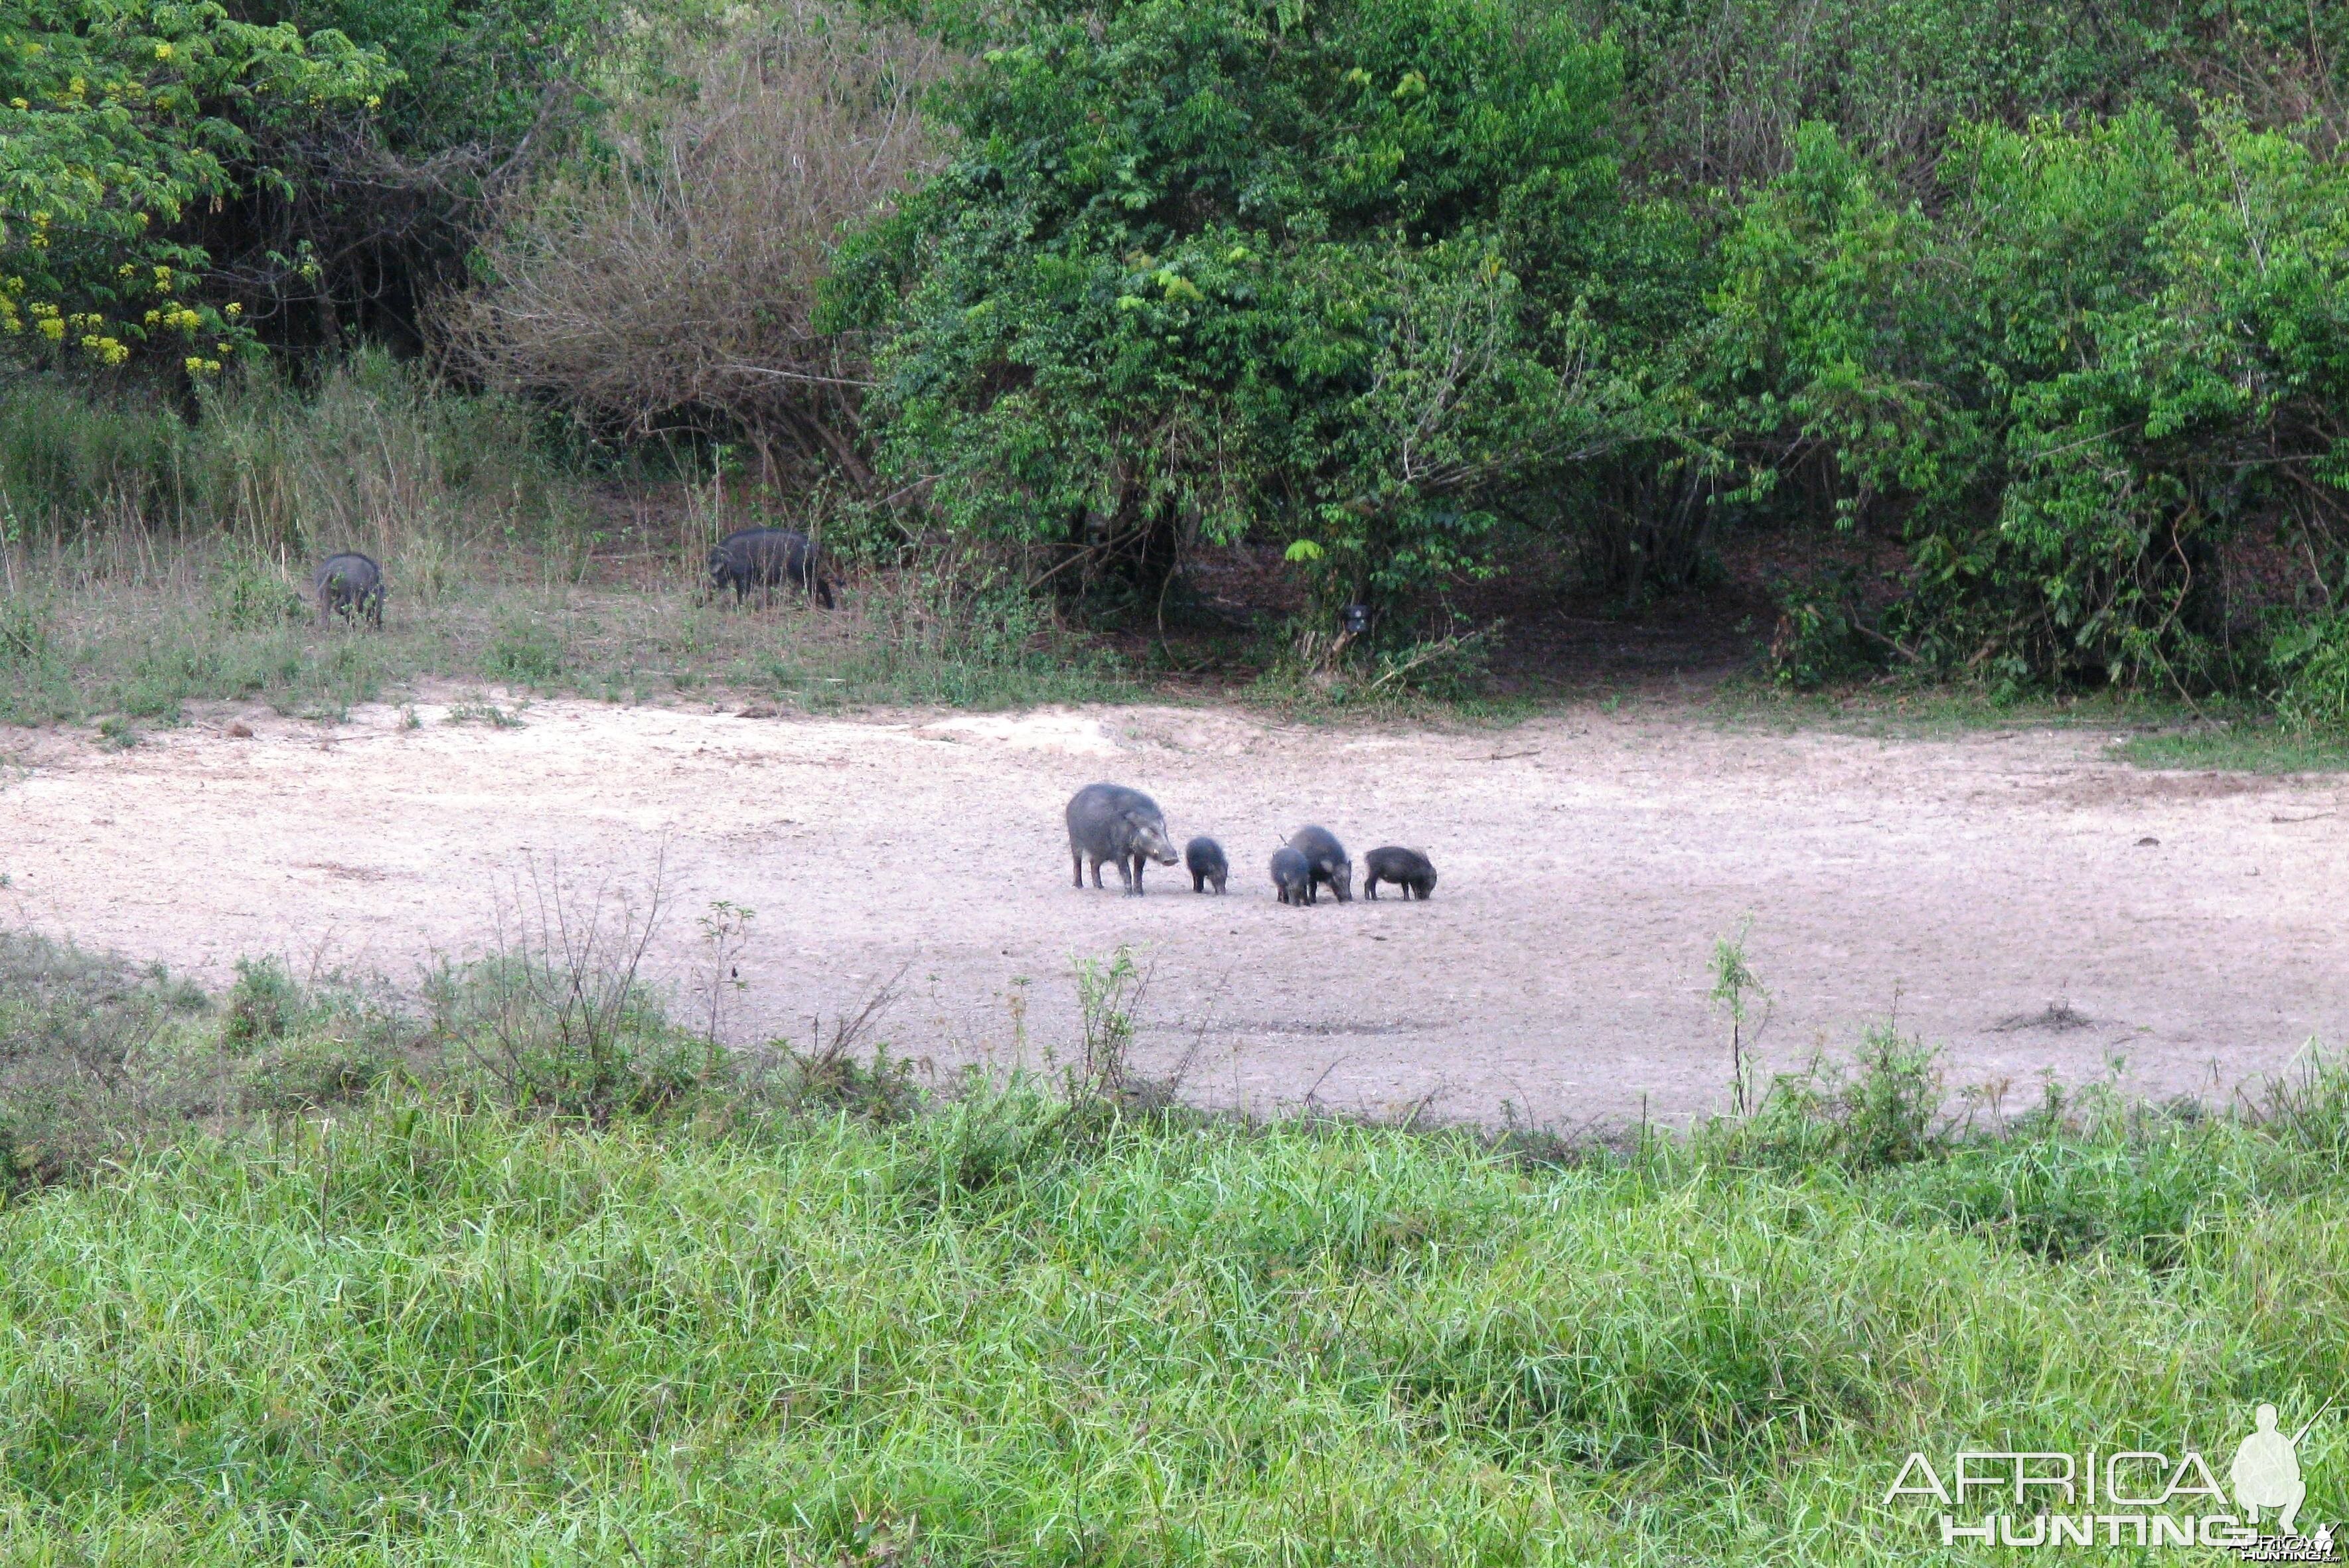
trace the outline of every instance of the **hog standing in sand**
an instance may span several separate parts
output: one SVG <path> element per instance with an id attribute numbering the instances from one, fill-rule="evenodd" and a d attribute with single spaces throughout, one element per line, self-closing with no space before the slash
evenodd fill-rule
<path id="1" fill-rule="evenodd" d="M 1288 846 L 1301 854 L 1309 863 L 1314 882 L 1327 885 L 1340 903 L 1351 901 L 1352 866 L 1340 842 L 1326 828 L 1308 825 L 1288 839 Z"/>
<path id="2" fill-rule="evenodd" d="M 1294 849 L 1285 846 L 1274 853 L 1270 861 L 1270 874 L 1276 887 L 1278 903 L 1300 907 L 1317 903 L 1316 889 L 1310 865 L 1306 857 Z"/>
<path id="3" fill-rule="evenodd" d="M 1438 876 L 1429 859 L 1418 852 L 1400 846 L 1383 846 L 1367 852 L 1364 864 L 1364 897 L 1376 901 L 1378 885 L 1383 881 L 1402 886 L 1406 902 L 1414 897 L 1423 902 L 1431 896 Z"/>
<path id="4" fill-rule="evenodd" d="M 1221 845 L 1212 838 L 1202 836 L 1190 840 L 1185 851 L 1186 868 L 1194 878 L 1194 892 L 1206 892 L 1212 883 L 1214 892 L 1219 895 L 1226 894 L 1228 872 L 1227 857 Z"/>
<path id="5" fill-rule="evenodd" d="M 1081 789 L 1070 801 L 1065 812 L 1076 887 L 1083 888 L 1086 865 L 1090 862 L 1094 888 L 1102 887 L 1100 867 L 1104 861 L 1115 861 L 1128 895 L 1143 894 L 1143 870 L 1147 860 L 1172 866 L 1177 860 L 1162 810 L 1149 796 L 1129 788 L 1100 782 Z"/>

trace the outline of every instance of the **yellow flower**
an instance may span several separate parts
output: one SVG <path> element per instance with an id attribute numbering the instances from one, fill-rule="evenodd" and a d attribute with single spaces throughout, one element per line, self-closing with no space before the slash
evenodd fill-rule
<path id="1" fill-rule="evenodd" d="M 25 111 L 29 109 L 29 101 L 18 96 L 9 100 L 11 107 L 18 111 Z"/>
<path id="2" fill-rule="evenodd" d="M 173 54 L 172 46 L 166 41 L 156 45 L 154 52 L 157 59 L 162 61 L 171 60 Z"/>
<path id="3" fill-rule="evenodd" d="M 53 342 L 61 341 L 65 334 L 65 323 L 53 316 L 40 319 L 37 325 L 40 332 Z"/>
<path id="4" fill-rule="evenodd" d="M 224 315 L 233 319 L 241 315 L 243 307 L 241 303 L 233 302 L 224 306 Z"/>

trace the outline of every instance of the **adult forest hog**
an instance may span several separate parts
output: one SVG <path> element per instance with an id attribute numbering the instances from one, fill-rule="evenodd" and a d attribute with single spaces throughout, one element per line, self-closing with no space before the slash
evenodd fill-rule
<path id="1" fill-rule="evenodd" d="M 1102 887 L 1100 868 L 1105 860 L 1116 862 L 1127 894 L 1143 894 L 1143 870 L 1148 860 L 1170 866 L 1178 860 L 1162 811 L 1150 796 L 1126 787 L 1097 782 L 1079 790 L 1069 802 L 1065 813 L 1076 886 L 1082 889 L 1089 862 L 1095 889 Z"/>
<path id="2" fill-rule="evenodd" d="M 364 619 L 368 625 L 380 630 L 386 590 L 380 566 L 371 558 L 357 552 L 342 552 L 330 557 L 320 565 L 313 578 L 319 625 L 323 630 L 337 613 L 347 619 Z"/>
<path id="3" fill-rule="evenodd" d="M 762 602 L 771 602 L 773 588 L 786 583 L 812 595 L 823 608 L 833 608 L 832 587 L 822 573 L 819 550 L 806 534 L 795 531 L 758 528 L 739 531 L 724 538 L 707 558 L 715 593 L 732 587 L 739 606 L 754 587 L 761 592 Z"/>

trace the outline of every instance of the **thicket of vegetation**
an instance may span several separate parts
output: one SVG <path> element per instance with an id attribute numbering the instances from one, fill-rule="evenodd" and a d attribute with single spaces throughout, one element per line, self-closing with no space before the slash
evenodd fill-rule
<path id="1" fill-rule="evenodd" d="M 1888 1035 L 1846 1075 L 1783 1085 L 1751 1116 L 1600 1149 L 1297 1120 L 1259 1126 L 1174 1111 L 1117 1067 L 1127 1021 L 1100 986 L 1073 1072 L 925 1097 L 854 1027 L 762 1052 L 710 1051 L 691 990 L 667 1010 L 610 930 L 594 944 L 536 941 L 440 974 L 412 1015 L 256 962 L 221 996 L 67 949 L 0 937 L 0 1540 L 9 1561 L 222 1563 L 1919 1563 L 1939 1553 L 1932 1514 L 1880 1504 L 1909 1449 L 2197 1447 L 2220 1466 L 2262 1400 L 2307 1423 L 2349 1375 L 2338 1326 L 2349 1305 L 2349 1078 L 2318 1063 L 2258 1105 L 2198 1115 L 2087 1098 L 1951 1121 L 1928 1060 Z M 2349 1508 L 2337 1417 L 2302 1440 L 2308 1522 Z"/>
<path id="2" fill-rule="evenodd" d="M 299 4 L 262 12 L 0 3 L 0 288 L 12 382 L 152 405 L 197 432 L 266 349 L 307 387 L 356 343 L 423 351 L 467 392 L 565 417 L 580 443 L 719 442 L 747 452 L 775 511 L 815 514 L 889 563 L 1086 598 L 1095 614 L 1160 614 L 1186 561 L 1234 541 L 1278 546 L 1308 603 L 1291 642 L 1308 662 L 1413 658 L 1458 634 L 1457 589 L 1560 554 L 1626 603 L 1702 583 L 1738 530 L 1845 540 L 1810 559 L 1899 563 L 1791 573 L 1774 655 L 1792 682 L 1890 666 L 1995 684 L 2261 693 L 2302 729 L 2349 724 L 2349 623 L 2335 609 L 2349 567 L 2349 17 L 2297 3 L 1706 0 L 1045 0 L 1014 6 L 808 0 L 742 12 L 672 0 L 641 14 L 564 0 L 499 7 Z M 13 512 L 77 527 L 97 509 L 18 472 L 5 478 Z M 1368 631 L 1341 636 L 1338 610 L 1367 605 Z"/>

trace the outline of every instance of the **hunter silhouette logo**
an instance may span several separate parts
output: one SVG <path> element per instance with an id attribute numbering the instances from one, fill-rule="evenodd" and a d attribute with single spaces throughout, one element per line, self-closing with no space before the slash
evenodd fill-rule
<path id="1" fill-rule="evenodd" d="M 2255 1410 L 2256 1431 L 2243 1439 L 2237 1449 L 2229 1473 L 2236 1501 L 2248 1522 L 2258 1524 L 2262 1510 L 2278 1509 L 2276 1522 L 2280 1534 L 2298 1534 L 2294 1524 L 2306 1491 L 2298 1462 L 2297 1447 L 2314 1422 L 2313 1418 L 2289 1438 L 2277 1429 L 2278 1413 L 2275 1405 L 2263 1403 Z"/>

